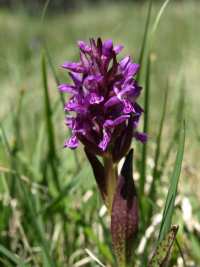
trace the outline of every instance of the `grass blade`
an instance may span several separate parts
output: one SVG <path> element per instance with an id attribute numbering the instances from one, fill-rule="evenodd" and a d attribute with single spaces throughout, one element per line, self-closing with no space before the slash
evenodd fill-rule
<path id="1" fill-rule="evenodd" d="M 146 73 L 145 85 L 144 108 L 145 111 L 144 116 L 144 121 L 143 132 L 148 133 L 149 110 L 150 82 L 151 62 L 151 52 L 154 36 L 157 29 L 162 16 L 166 7 L 170 0 L 166 0 L 161 7 L 155 19 L 151 33 L 150 39 L 148 43 L 148 39 L 147 38 L 150 21 L 151 11 L 152 5 L 151 0 L 149 4 L 149 9 L 147 19 L 145 33 L 146 34 L 144 38 L 144 47 L 141 51 L 141 60 L 143 61 L 145 47 L 146 48 L 147 46 L 148 50 L 147 54 Z M 146 173 L 146 166 L 147 148 L 147 144 L 144 144 L 142 150 L 141 170 L 140 171 L 140 194 L 142 194 L 143 196 L 144 190 L 145 181 Z"/>
<path id="2" fill-rule="evenodd" d="M 152 6 L 153 0 L 150 0 L 149 3 L 147 14 L 147 16 L 145 26 L 143 38 L 140 52 L 138 63 L 139 63 L 141 67 L 142 65 L 146 49 L 147 44 L 147 40 L 150 26 L 150 22 L 152 10 Z M 137 79 L 140 84 L 141 81 L 141 70 L 138 74 Z"/>
<path id="3" fill-rule="evenodd" d="M 159 128 L 158 135 L 156 140 L 156 144 L 157 144 L 154 158 L 154 162 L 153 175 L 152 173 L 153 178 L 149 193 L 149 198 L 154 204 L 154 200 L 156 199 L 156 181 L 159 179 L 158 168 L 159 159 L 160 157 L 161 143 L 163 128 L 164 123 L 165 119 L 167 105 L 168 95 L 168 87 L 167 85 L 164 96 L 164 101 L 162 113 Z M 152 212 L 153 207 L 152 206 L 152 204 L 149 209 L 148 222 L 151 218 Z"/>
<path id="4" fill-rule="evenodd" d="M 56 83 L 58 86 L 60 83 L 60 81 L 56 73 L 52 60 L 49 50 L 46 43 L 44 43 L 44 48 L 48 62 L 53 76 Z"/>
<path id="5" fill-rule="evenodd" d="M 57 75 L 53 64 L 52 61 L 48 48 L 44 37 L 43 39 L 43 46 L 48 62 L 52 73 L 56 83 L 58 86 L 60 83 Z M 41 18 L 41 23 L 43 27 L 44 22 L 48 7 L 49 7 L 50 1 L 51 0 L 46 0 L 43 8 Z M 60 98 L 63 105 L 64 107 L 65 102 L 63 94 L 60 93 Z"/>
<path id="6" fill-rule="evenodd" d="M 50 3 L 50 0 L 46 0 L 42 11 L 41 20 L 42 25 L 44 22 L 45 17 L 47 12 L 48 7 Z"/>
<path id="7" fill-rule="evenodd" d="M 61 83 L 57 75 L 52 61 L 51 56 L 50 54 L 47 46 L 45 42 L 44 44 L 44 48 L 47 58 L 51 71 L 57 86 Z M 81 165 L 79 161 L 78 154 L 77 156 L 77 151 L 75 150 L 73 151 L 74 155 L 74 158 L 77 165 L 77 171 L 79 170 Z M 60 96 L 60 100 L 62 104 L 62 105 L 64 109 L 65 103 L 65 99 L 63 93 L 60 92 L 59 94 Z M 69 128 L 69 132 L 71 135 L 71 132 Z M 57 107 L 58 106 L 55 106 L 55 110 Z"/>
<path id="8" fill-rule="evenodd" d="M 35 145 L 35 147 L 33 155 L 32 162 L 33 168 L 35 168 L 38 172 L 40 167 L 40 163 L 42 160 L 42 153 L 44 146 L 43 146 L 45 138 L 45 127 L 44 123 L 41 123 L 40 127 L 37 128 L 39 128 L 38 131 L 37 139 Z"/>
<path id="9" fill-rule="evenodd" d="M 182 90 L 180 90 L 180 94 L 178 103 L 177 112 L 176 118 L 174 122 L 175 130 L 175 131 L 171 140 L 162 159 L 160 166 L 160 171 L 159 176 L 161 177 L 164 172 L 167 165 L 168 160 L 171 154 L 173 148 L 178 139 L 179 134 L 179 130 L 181 126 L 181 121 L 182 123 L 184 115 L 185 97 L 185 92 L 182 88 Z"/>
<path id="10" fill-rule="evenodd" d="M 173 172 L 171 178 L 170 186 L 169 188 L 167 197 L 164 210 L 163 215 L 158 241 L 159 244 L 164 238 L 169 230 L 170 230 L 172 219 L 174 209 L 174 205 L 177 192 L 179 178 L 180 176 L 182 163 L 184 151 L 185 139 L 185 122 L 180 132 L 179 139 L 178 150 L 174 167 Z"/>
<path id="11" fill-rule="evenodd" d="M 99 266 L 103 267 L 107 267 L 92 253 L 89 249 L 85 249 L 86 252 L 92 260 L 96 262 Z"/>
<path id="12" fill-rule="evenodd" d="M 45 235 L 43 228 L 38 220 L 38 218 L 36 214 L 35 205 L 34 201 L 33 200 L 32 193 L 28 192 L 26 188 L 20 178 L 21 177 L 18 177 L 19 183 L 20 181 L 21 188 L 24 194 L 25 200 L 28 207 L 29 213 L 32 219 L 32 221 L 36 234 L 38 241 L 40 244 L 42 249 L 45 256 L 46 262 L 47 263 L 46 266 L 49 267 L 54 267 L 55 265 L 53 262 L 49 253 L 49 247 L 46 240 Z"/>
<path id="13" fill-rule="evenodd" d="M 78 179 L 74 178 L 73 180 L 68 183 L 70 184 L 68 184 L 60 191 L 59 195 L 43 208 L 37 213 L 38 215 L 43 214 L 46 212 L 47 212 L 51 211 L 51 213 L 53 208 L 57 206 L 61 201 L 62 203 L 62 200 L 66 198 L 66 197 L 70 192 L 76 185 L 78 181 Z"/>
<path id="14" fill-rule="evenodd" d="M 170 1 L 171 0 L 165 0 L 160 9 L 153 24 L 151 35 L 154 36 L 157 29 L 162 16 L 166 8 Z"/>
<path id="15" fill-rule="evenodd" d="M 144 119 L 143 132 L 148 134 L 149 128 L 149 111 L 150 93 L 150 82 L 151 64 L 151 60 L 150 55 L 149 55 L 146 68 L 146 75 L 145 88 L 144 111 L 145 109 L 144 115 Z M 147 150 L 147 143 L 145 143 L 142 148 L 142 157 L 141 161 L 140 180 L 140 195 L 143 195 L 144 191 L 145 180 L 146 176 L 146 168 Z"/>
<path id="16" fill-rule="evenodd" d="M 46 64 L 46 60 L 44 52 L 42 55 L 42 60 L 41 64 L 42 68 L 42 77 L 44 92 L 45 109 L 45 113 L 48 131 L 49 146 L 50 152 L 52 156 L 55 156 L 56 153 L 55 144 L 54 132 L 52 120 L 52 114 L 49 95 L 48 88 L 47 75 Z"/>
<path id="17" fill-rule="evenodd" d="M 48 62 L 53 76 L 57 86 L 61 83 L 60 82 L 55 70 L 51 57 L 51 55 L 50 54 L 47 46 L 45 42 L 44 44 L 44 48 Z M 61 92 L 59 93 L 61 102 L 64 108 L 65 103 L 65 99 L 63 94 Z"/>
<path id="18" fill-rule="evenodd" d="M 49 148 L 48 155 L 48 159 L 47 159 L 49 162 L 52 170 L 53 180 L 58 191 L 60 191 L 60 187 L 57 170 L 57 158 L 55 144 L 54 130 L 53 126 L 52 117 L 52 113 L 49 95 L 48 88 L 47 75 L 46 64 L 46 60 L 45 53 L 43 53 L 42 56 L 41 64 L 42 70 L 42 77 L 44 93 L 44 97 L 45 115 L 46 123 L 47 127 L 48 141 L 48 150 Z"/>
<path id="19" fill-rule="evenodd" d="M 5 147 L 6 154 L 7 152 L 9 156 L 12 152 L 10 147 L 9 142 L 7 137 L 2 123 L 0 121 L 1 136 L 2 141 L 3 145 L 3 147 Z"/>
<path id="20" fill-rule="evenodd" d="M 65 198 L 71 194 L 75 193 L 75 191 L 83 184 L 79 184 L 81 183 L 81 177 L 83 176 L 87 176 L 89 175 L 84 167 L 87 166 L 89 171 L 90 169 L 87 164 L 85 165 L 83 165 L 78 174 L 73 177 L 60 191 L 58 195 L 53 199 L 45 206 L 40 210 L 39 210 L 37 214 L 39 215 L 43 214 L 48 211 L 49 212 L 51 211 L 62 202 Z"/>
<path id="21" fill-rule="evenodd" d="M 145 52 L 147 52 L 147 58 L 150 53 L 152 48 L 155 35 L 157 29 L 162 16 L 170 0 L 165 0 L 158 12 L 153 24 L 152 30 L 150 32 L 150 23 L 152 10 L 153 0 L 150 0 L 148 9 L 146 22 L 145 24 L 145 28 L 144 32 L 143 39 L 140 52 L 139 61 L 138 61 L 141 66 L 142 66 L 143 62 L 144 62 Z M 138 74 L 137 79 L 140 84 L 141 81 L 141 70 Z"/>
<path id="22" fill-rule="evenodd" d="M 175 242 L 178 249 L 183 262 L 183 267 L 187 267 L 186 260 L 183 252 L 180 244 L 179 243 L 178 239 L 176 237 Z"/>
<path id="23" fill-rule="evenodd" d="M 55 267 L 55 265 L 52 260 L 50 255 L 48 246 L 44 233 L 43 229 L 40 224 L 39 219 L 37 216 L 35 204 L 32 193 L 27 191 L 27 189 L 22 181 L 22 180 L 19 173 L 18 172 L 19 165 L 18 163 L 15 167 L 14 172 L 12 173 L 15 179 L 19 184 L 21 190 L 25 199 L 24 203 L 28 206 L 28 210 L 30 215 L 32 224 L 33 224 L 33 228 L 36 234 L 37 239 L 41 246 L 46 259 L 47 265 L 46 263 L 45 267 Z M 13 257 L 11 253 L 10 255 L 8 250 L 4 250 L 6 249 L 1 245 L 0 246 L 0 252 L 1 252 L 8 256 L 11 260 L 11 255 L 15 263 L 19 264 L 18 265 L 24 267 L 23 262 L 19 263 L 15 261 L 19 259 L 15 257 Z M 8 146 L 8 151 L 10 151 L 10 161 L 11 171 L 12 169 L 12 161 L 16 161 L 16 155 L 12 153 L 12 148 L 11 150 L 9 143 Z M 6 136 L 5 134 L 5 138 L 7 138 Z"/>
<path id="24" fill-rule="evenodd" d="M 26 267 L 25 263 L 17 256 L 2 245 L 0 245 L 0 253 L 7 257 L 9 259 L 14 263 L 21 267 Z"/>
<path id="25" fill-rule="evenodd" d="M 160 154 L 160 150 L 163 129 L 164 121 L 165 121 L 166 111 L 168 99 L 168 87 L 165 91 L 164 99 L 164 103 L 162 112 L 161 119 L 160 123 L 159 130 L 156 142 L 157 144 L 155 155 L 154 162 L 153 176 L 153 180 L 154 182 L 157 176 L 158 166 L 158 164 Z"/>
<path id="26" fill-rule="evenodd" d="M 5 260 L 5 256 L 4 258 L 0 257 L 0 261 L 3 265 L 4 266 L 9 267 L 13 267 L 14 265 L 10 263 L 11 262 L 6 259 Z"/>

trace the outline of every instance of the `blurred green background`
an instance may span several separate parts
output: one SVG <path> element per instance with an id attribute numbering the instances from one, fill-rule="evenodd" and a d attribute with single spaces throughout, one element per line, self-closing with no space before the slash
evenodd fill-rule
<path id="1" fill-rule="evenodd" d="M 90 7 L 89 1 L 77 1 L 78 5 L 72 10 L 66 7 L 53 13 L 54 9 L 48 8 L 46 16 L 43 23 L 41 19 L 44 7 L 44 1 L 21 1 L 21 5 L 16 1 L 11 1 L 12 5 L 11 9 L 2 8 L 0 12 L 0 41 L 1 45 L 0 56 L 0 63 L 1 95 L 2 103 L 0 107 L 0 112 L 2 120 L 9 115 L 15 106 L 16 98 L 22 88 L 26 93 L 24 104 L 29 111 L 23 116 L 30 124 L 29 129 L 23 127 L 23 133 L 29 139 L 34 138 L 33 132 L 38 130 L 36 125 L 30 125 L 35 121 L 30 117 L 37 117 L 37 123 L 43 119 L 41 115 L 43 108 L 43 103 L 41 87 L 40 60 L 43 41 L 47 42 L 55 70 L 63 82 L 68 76 L 58 67 L 66 60 L 73 60 L 79 56 L 76 47 L 76 42 L 81 39 L 86 40 L 91 37 L 112 38 L 115 43 L 123 43 L 125 47 L 122 55 L 129 54 L 137 61 L 139 57 L 139 53 L 143 35 L 148 3 L 144 1 L 128 1 L 116 3 L 109 1 L 97 5 L 93 3 Z M 157 33 L 153 49 L 152 88 L 151 98 L 152 104 L 152 122 L 156 127 L 151 127 L 152 137 L 157 130 L 156 123 L 159 118 L 162 103 L 161 98 L 168 79 L 169 80 L 171 96 L 168 111 L 168 120 L 172 119 L 176 108 L 174 104 L 178 96 L 180 87 L 186 91 L 186 113 L 188 126 L 188 131 L 191 136 L 187 154 L 190 166 L 199 166 L 195 159 L 199 152 L 199 131 L 198 122 L 200 97 L 199 92 L 199 65 L 200 43 L 199 30 L 200 24 L 198 20 L 200 13 L 199 2 L 192 1 L 171 1 L 163 17 Z M 50 77 L 52 101 L 59 97 L 52 77 Z M 27 10 L 36 2 L 40 3 L 40 7 L 34 17 Z M 65 129 L 62 122 L 62 116 L 59 115 L 56 121 L 61 128 L 60 134 L 64 134 Z M 156 1 L 153 10 L 153 17 L 162 4 Z M 68 6 L 73 5 L 75 1 L 59 1 Z M 59 5 L 57 1 L 50 1 L 50 6 Z M 62 138 L 57 139 L 59 147 L 62 147 Z M 166 126 L 170 126 L 171 121 Z"/>
<path id="2" fill-rule="evenodd" d="M 1 131 L 0 156 L 0 205 L 2 212 L 0 216 L 0 244 L 24 259 L 29 259 L 30 266 L 45 266 L 42 258 L 48 257 L 48 246 L 43 239 L 43 233 L 50 246 L 50 256 L 57 260 L 56 266 L 97 266 L 89 261 L 84 265 L 74 265 L 84 256 L 84 248 L 89 247 L 104 263 L 113 264 L 113 259 L 108 247 L 110 240 L 106 240 L 101 233 L 107 233 L 105 223 L 99 213 L 102 204 L 97 194 L 92 174 L 81 148 L 75 153 L 62 147 L 68 132 L 64 124 L 64 114 L 54 77 L 48 63 L 48 90 L 53 111 L 52 121 L 54 130 L 55 154 L 59 160 L 56 169 L 62 193 L 58 193 L 55 187 L 49 156 L 48 131 L 45 127 L 45 109 L 44 94 L 41 71 L 41 53 L 45 46 L 48 50 L 52 64 L 60 81 L 64 82 L 68 80 L 66 73 L 59 66 L 66 60 L 78 60 L 77 40 L 87 40 L 91 37 L 111 38 L 116 43 L 124 44 L 123 55 L 130 54 L 138 62 L 147 14 L 148 1 L 77 1 L 49 1 L 49 5 L 45 7 L 45 1 L 12 1 L 0 1 L 0 77 L 1 95 L 0 115 Z M 182 222 L 182 200 L 186 198 L 194 209 L 190 220 L 194 220 L 198 226 L 200 218 L 199 207 L 200 189 L 200 138 L 199 115 L 200 97 L 199 88 L 200 66 L 200 2 L 191 0 L 177 0 L 169 3 L 159 25 L 151 55 L 152 60 L 150 106 L 149 150 L 148 149 L 149 175 L 151 171 L 151 164 L 154 154 L 165 89 L 169 87 L 169 98 L 162 142 L 163 155 L 171 141 L 179 123 L 178 119 L 180 114 L 179 100 L 184 94 L 184 113 L 187 129 L 186 145 L 180 187 L 177 219 L 182 226 L 181 233 L 186 229 L 186 234 L 181 239 L 187 260 L 195 264 L 186 266 L 200 266 L 200 230 L 193 228 L 188 230 L 187 222 Z M 166 165 L 165 177 L 160 185 L 168 185 L 167 177 L 171 173 L 176 149 L 172 144 L 171 154 Z M 153 1 L 153 19 L 161 6 L 162 1 Z M 5 256 L 0 256 L 3 266 L 11 266 Z M 141 150 L 141 145 L 133 144 L 137 151 Z M 145 85 L 145 75 L 142 75 L 142 85 Z M 135 160 L 139 162 L 140 158 L 139 152 Z M 37 214 L 46 207 L 42 215 Z M 192 235 L 188 236 L 187 231 L 191 231 Z M 141 74 L 145 72 L 142 65 Z M 143 95 L 140 102 L 143 106 Z"/>

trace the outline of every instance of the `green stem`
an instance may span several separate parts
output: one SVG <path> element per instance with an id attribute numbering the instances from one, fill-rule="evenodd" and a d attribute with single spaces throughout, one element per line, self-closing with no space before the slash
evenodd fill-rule
<path id="1" fill-rule="evenodd" d="M 106 177 L 107 186 L 106 184 L 107 191 L 107 195 L 108 195 L 106 200 L 108 208 L 109 214 L 111 214 L 112 208 L 113 199 L 116 188 L 117 182 L 117 175 L 118 177 L 117 170 L 117 164 L 115 163 L 113 163 L 112 156 L 110 155 L 106 155 L 104 158 L 104 166 L 106 174 L 105 173 Z"/>

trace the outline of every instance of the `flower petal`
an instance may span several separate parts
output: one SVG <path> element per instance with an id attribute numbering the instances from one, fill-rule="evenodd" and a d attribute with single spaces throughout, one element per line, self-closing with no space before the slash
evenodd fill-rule
<path id="1" fill-rule="evenodd" d="M 65 105 L 64 110 L 67 111 L 74 111 L 79 113 L 81 112 L 85 112 L 86 110 L 86 106 L 80 103 L 79 102 L 75 97 L 71 98 Z"/>
<path id="2" fill-rule="evenodd" d="M 140 65 L 135 63 L 129 63 L 127 67 L 127 76 L 135 76 L 138 71 L 140 67 Z"/>
<path id="3" fill-rule="evenodd" d="M 89 103 L 92 104 L 98 104 L 102 102 L 103 100 L 104 102 L 104 97 L 99 95 L 95 93 L 90 93 L 88 97 L 89 99 Z"/>
<path id="4" fill-rule="evenodd" d="M 78 40 L 78 45 L 81 50 L 86 53 L 90 53 L 92 49 L 91 48 L 86 42 L 80 40 L 79 42 Z"/>
<path id="5" fill-rule="evenodd" d="M 68 147 L 72 149 L 74 149 L 78 146 L 79 142 L 77 136 L 75 135 L 73 136 L 68 140 L 65 142 L 64 147 Z"/>
<path id="6" fill-rule="evenodd" d="M 109 132 L 105 131 L 104 130 L 103 138 L 101 142 L 99 143 L 98 147 L 102 149 L 104 152 L 106 150 L 110 142 L 111 136 L 111 134 Z"/>
<path id="7" fill-rule="evenodd" d="M 58 87 L 58 88 L 61 92 L 74 93 L 72 94 L 78 93 L 75 86 L 67 84 L 60 84 Z"/>
<path id="8" fill-rule="evenodd" d="M 82 65 L 81 63 L 70 62 L 66 62 L 61 66 L 65 69 L 69 69 L 68 70 L 78 73 L 81 73 L 85 71 L 85 69 Z"/>
<path id="9" fill-rule="evenodd" d="M 118 45 L 114 46 L 114 49 L 113 49 L 116 55 L 120 53 L 124 47 L 123 45 Z"/>
<path id="10" fill-rule="evenodd" d="M 99 58 L 100 54 L 99 56 L 99 51 L 94 39 L 92 39 L 94 38 L 90 39 L 90 45 L 92 50 L 91 55 L 95 58 Z"/>
<path id="11" fill-rule="evenodd" d="M 100 74 L 98 75 L 89 75 L 85 78 L 83 83 L 84 87 L 85 87 L 90 90 L 98 89 L 98 82 L 99 84 L 102 80 L 102 76 Z"/>
<path id="12" fill-rule="evenodd" d="M 130 56 L 128 56 L 126 57 L 120 61 L 119 66 L 120 64 L 121 69 L 124 69 L 128 63 L 129 61 L 130 63 Z"/>
<path id="13" fill-rule="evenodd" d="M 123 101 L 124 106 L 123 111 L 123 112 L 127 114 L 128 113 L 135 112 L 135 110 L 132 104 L 129 100 L 125 99 Z"/>
<path id="14" fill-rule="evenodd" d="M 120 101 L 119 100 L 117 96 L 114 96 L 109 99 L 108 100 L 104 105 L 105 108 L 108 108 L 114 105 L 119 104 Z"/>
<path id="15" fill-rule="evenodd" d="M 128 119 L 128 124 L 123 130 L 121 134 L 115 141 L 115 145 L 112 152 L 114 162 L 119 162 L 128 152 L 130 148 L 132 139 L 133 137 L 133 127 L 134 129 L 133 122 L 133 116 L 130 116 L 129 121 Z"/>
<path id="16" fill-rule="evenodd" d="M 65 121 L 66 127 L 67 125 L 70 129 L 74 129 L 76 120 L 76 118 L 69 116 L 68 115 L 65 119 Z"/>
<path id="17" fill-rule="evenodd" d="M 137 132 L 137 130 L 134 134 L 134 137 L 138 140 L 143 143 L 146 143 L 148 138 L 147 134 L 145 133 Z"/>
<path id="18" fill-rule="evenodd" d="M 117 118 L 118 119 L 112 120 L 106 120 L 104 124 L 104 127 L 114 127 L 122 123 L 131 117 L 129 116 L 131 115 L 122 115 Z"/>
<path id="19" fill-rule="evenodd" d="M 113 44 L 112 40 L 108 39 L 110 40 L 106 40 L 103 44 L 103 48 L 102 46 L 103 51 L 103 55 L 108 56 L 106 57 L 110 57 L 112 54 L 113 48 Z"/>
<path id="20" fill-rule="evenodd" d="M 82 83 L 82 74 L 73 72 L 69 72 L 69 74 L 73 81 L 75 85 L 75 86 L 80 87 Z"/>

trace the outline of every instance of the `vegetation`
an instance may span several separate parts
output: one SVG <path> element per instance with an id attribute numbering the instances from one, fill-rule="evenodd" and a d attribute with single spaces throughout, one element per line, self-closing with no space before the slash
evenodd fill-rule
<path id="1" fill-rule="evenodd" d="M 75 45 L 76 41 L 100 36 L 104 39 L 111 38 L 117 43 L 123 43 L 125 47 L 124 55 L 131 54 L 136 62 L 140 61 L 140 54 L 148 8 L 148 4 L 142 5 L 127 3 L 126 5 L 118 4 L 103 5 L 99 7 L 81 8 L 70 13 L 50 16 L 42 9 L 40 18 L 30 16 L 21 9 L 12 14 L 5 10 L 0 10 L 0 68 L 1 92 L 0 125 L 0 259 L 2 266 L 67 266 L 71 267 L 86 266 L 115 266 L 115 259 L 112 253 L 108 219 L 97 190 L 91 169 L 82 150 L 72 151 L 63 148 L 64 139 L 70 135 L 64 124 L 63 100 L 56 89 L 59 81 L 66 82 L 68 78 L 59 66 L 63 63 L 63 58 L 75 61 L 78 55 Z M 146 146 L 133 142 L 134 154 L 134 174 L 142 208 L 140 228 L 141 243 L 136 250 L 137 257 L 136 266 L 145 266 L 147 259 L 154 251 L 157 240 L 167 233 L 162 227 L 159 235 L 162 214 L 170 183 L 173 194 L 168 196 L 167 206 L 171 205 L 171 198 L 175 205 L 172 223 L 180 224 L 177 239 L 169 266 L 200 266 L 200 247 L 199 176 L 200 166 L 198 162 L 199 155 L 200 131 L 198 125 L 198 109 L 200 102 L 198 89 L 199 65 L 199 50 L 198 19 L 200 15 L 199 3 L 191 1 L 176 3 L 172 1 L 166 8 L 158 25 L 154 23 L 161 5 L 153 4 L 149 30 L 156 29 L 152 43 L 144 51 L 140 79 L 144 89 L 141 104 L 148 112 L 145 116 L 149 136 L 149 140 Z M 179 140 L 183 119 L 185 119 L 186 137 L 184 158 L 178 193 L 175 200 L 177 175 L 180 167 L 183 145 L 183 134 Z"/>

